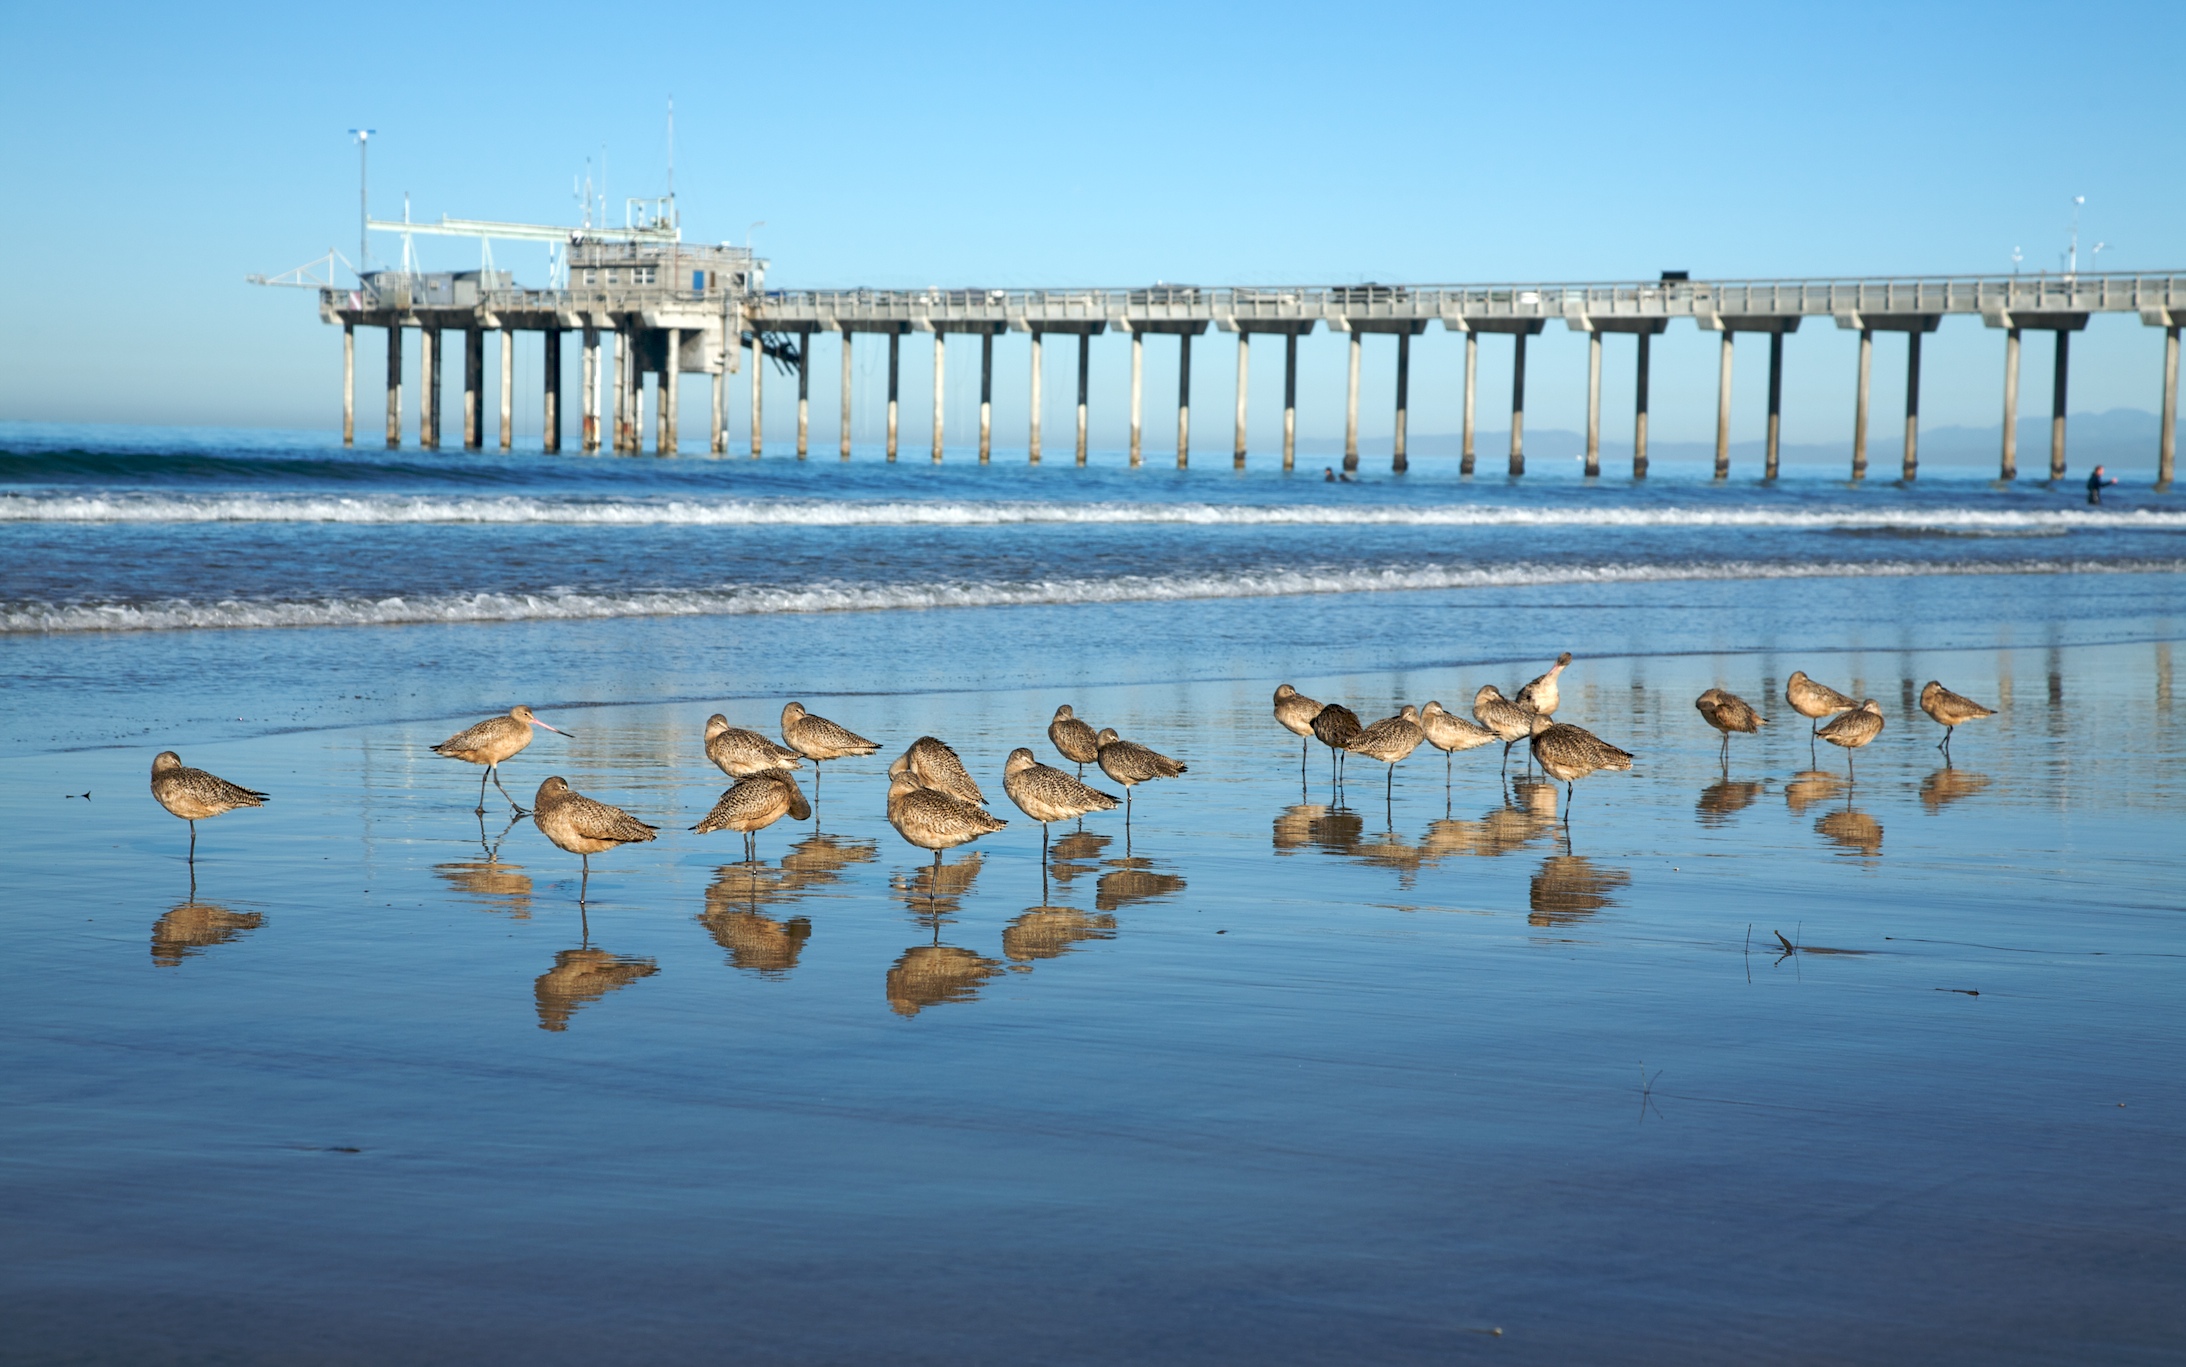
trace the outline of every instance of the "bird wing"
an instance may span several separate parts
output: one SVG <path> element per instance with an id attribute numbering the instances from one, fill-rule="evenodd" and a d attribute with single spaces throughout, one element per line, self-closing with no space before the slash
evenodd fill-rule
<path id="1" fill-rule="evenodd" d="M 582 834 L 593 839 L 604 839 L 635 843 L 653 840 L 657 828 L 634 818 L 620 808 L 577 794 L 572 794 L 567 800 L 572 809 L 571 816 L 572 825 Z"/>
<path id="2" fill-rule="evenodd" d="M 809 735 L 812 743 L 839 750 L 860 750 L 867 755 L 878 750 L 878 744 L 824 718 L 807 714 L 797 725 L 796 730 L 801 735 Z"/>

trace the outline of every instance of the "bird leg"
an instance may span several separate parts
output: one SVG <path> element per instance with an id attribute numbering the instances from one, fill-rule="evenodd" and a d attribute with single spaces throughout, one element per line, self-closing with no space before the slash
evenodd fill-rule
<path id="1" fill-rule="evenodd" d="M 192 867 L 194 877 L 195 820 L 188 821 L 189 829 L 189 846 L 188 861 Z"/>
<path id="2" fill-rule="evenodd" d="M 1048 856 L 1049 844 L 1049 828 L 1047 823 L 1042 822 L 1042 857 L 1043 877 Z"/>
<path id="3" fill-rule="evenodd" d="M 579 902 L 581 911 L 585 904 L 588 886 L 589 868 L 588 855 L 580 854 L 581 866 L 580 895 Z"/>
<path id="4" fill-rule="evenodd" d="M 1573 781 L 1567 781 L 1567 792 L 1565 806 L 1565 824 L 1568 830 L 1569 824 L 1570 810 L 1574 793 L 1574 785 Z"/>
<path id="5" fill-rule="evenodd" d="M 485 810 L 483 798 L 487 780 L 492 772 L 492 766 L 489 765 L 486 770 L 482 772 L 480 789 L 476 811 L 479 815 L 483 815 Z"/>
<path id="6" fill-rule="evenodd" d="M 526 810 L 509 795 L 498 777 L 498 764 L 488 767 L 488 772 L 492 777 L 495 786 L 510 803 L 512 807 L 519 816 L 528 814 Z M 481 791 L 481 805 L 482 803 L 483 785 Z"/>

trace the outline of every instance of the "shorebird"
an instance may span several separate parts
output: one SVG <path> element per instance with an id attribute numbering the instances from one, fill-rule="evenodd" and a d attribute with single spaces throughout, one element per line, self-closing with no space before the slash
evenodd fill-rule
<path id="1" fill-rule="evenodd" d="M 1304 768 L 1309 750 L 1308 742 L 1314 735 L 1314 722 L 1323 706 L 1313 699 L 1300 693 L 1290 684 L 1282 683 L 1274 691 L 1273 715 L 1276 721 L 1287 730 L 1301 738 L 1301 768 Z"/>
<path id="2" fill-rule="evenodd" d="M 787 815 L 798 821 L 809 819 L 812 810 L 792 775 L 784 769 L 771 769 L 738 781 L 723 793 L 706 816 L 690 829 L 700 835 L 728 829 L 744 834 L 747 863 L 756 859 L 756 833 Z"/>
<path id="3" fill-rule="evenodd" d="M 1734 732 L 1752 734 L 1767 723 L 1742 697 L 1712 686 L 1696 699 L 1695 706 L 1706 723 L 1723 734 L 1722 758 L 1727 765 L 1730 735 Z"/>
<path id="4" fill-rule="evenodd" d="M 892 780 L 907 773 L 919 786 L 942 793 L 975 807 L 984 805 L 985 799 L 982 791 L 971 777 L 954 750 L 933 736 L 921 736 L 891 765 L 888 772 Z"/>
<path id="5" fill-rule="evenodd" d="M 1078 766 L 1078 776 L 1082 779 L 1085 764 L 1096 762 L 1098 753 L 1098 744 L 1095 730 L 1075 716 L 1072 706 L 1067 704 L 1058 707 L 1048 729 L 1048 736 L 1058 752 Z"/>
<path id="6" fill-rule="evenodd" d="M 498 765 L 526 748 L 534 738 L 533 727 L 539 727 L 566 736 L 570 734 L 537 719 L 527 705 L 517 705 L 505 715 L 483 720 L 431 748 L 436 754 L 485 767 L 476 811 L 484 813 L 483 793 L 489 777 L 519 816 L 527 813 L 508 793 L 498 777 Z"/>
<path id="7" fill-rule="evenodd" d="M 1632 766 L 1632 754 L 1604 741 L 1577 725 L 1547 724 L 1531 736 L 1532 753 L 1549 777 L 1566 783 L 1565 824 L 1569 825 L 1570 805 L 1575 781 L 1598 771 L 1628 771 Z"/>
<path id="8" fill-rule="evenodd" d="M 1853 776 L 1852 751 L 1867 745 L 1884 730 L 1885 720 L 1881 708 L 1873 699 L 1866 699 L 1850 710 L 1820 728 L 1817 734 L 1820 738 L 1847 750 L 1848 779 Z"/>
<path id="9" fill-rule="evenodd" d="M 153 796 L 169 813 L 190 823 L 189 860 L 194 863 L 195 823 L 243 807 L 259 807 L 268 799 L 268 794 L 245 788 L 204 771 L 183 766 L 176 751 L 165 751 L 155 756 L 151 768 L 150 788 Z"/>
<path id="10" fill-rule="evenodd" d="M 1008 822 L 994 817 L 976 805 L 942 791 L 922 786 L 916 774 L 908 769 L 894 774 L 886 799 L 887 819 L 904 839 L 915 846 L 934 851 L 934 868 L 940 868 L 942 852 L 1005 828 Z"/>
<path id="11" fill-rule="evenodd" d="M 1042 825 L 1043 862 L 1048 852 L 1048 822 L 1077 819 L 1092 811 L 1112 810 L 1119 803 L 1115 797 L 1094 789 L 1061 770 L 1038 763 L 1030 748 L 1020 747 L 1012 751 L 1005 761 L 1003 786 L 1008 797 L 1029 817 Z"/>
<path id="12" fill-rule="evenodd" d="M 1385 803 L 1393 798 L 1393 774 L 1395 764 L 1407 758 L 1425 739 L 1416 706 L 1405 704 L 1397 715 L 1379 720 L 1363 729 L 1345 744 L 1345 750 L 1380 760 L 1388 766 L 1385 787 Z"/>
<path id="13" fill-rule="evenodd" d="M 624 844 L 653 841 L 658 828 L 633 818 L 621 809 L 575 793 L 561 776 L 551 776 L 542 783 L 535 796 L 532 814 L 535 825 L 552 843 L 567 852 L 580 853 L 584 873 L 580 885 L 580 905 L 588 879 L 590 854 L 604 852 Z"/>
<path id="14" fill-rule="evenodd" d="M 1938 746 L 1948 760 L 1951 736 L 1957 725 L 1993 715 L 1994 710 L 1945 688 L 1939 682 L 1931 680 L 1922 689 L 1919 700 L 1922 710 L 1933 720 L 1945 728 L 1944 736 Z"/>
<path id="15" fill-rule="evenodd" d="M 781 718 L 781 733 L 785 743 L 803 757 L 814 761 L 815 797 L 820 785 L 820 766 L 826 761 L 840 758 L 869 756 L 878 750 L 877 744 L 825 718 L 808 713 L 799 702 L 791 702 L 785 705 Z M 795 819 L 807 819 L 804 814 Z"/>
<path id="16" fill-rule="evenodd" d="M 1097 763 L 1104 773 L 1126 787 L 1125 803 L 1128 823 L 1130 814 L 1131 789 L 1139 783 L 1177 776 L 1187 771 L 1186 765 L 1138 743 L 1120 739 L 1113 728 L 1105 728 L 1098 733 L 1099 749 Z"/>
<path id="17" fill-rule="evenodd" d="M 1814 729 L 1818 734 L 1820 720 L 1854 709 L 1859 704 L 1848 696 L 1809 678 L 1803 670 L 1793 672 L 1786 681 L 1786 700 L 1800 715 L 1816 722 Z"/>
<path id="18" fill-rule="evenodd" d="M 1532 710 L 1504 697 L 1496 686 L 1484 683 L 1476 692 L 1472 711 L 1479 723 L 1505 744 L 1502 769 L 1506 774 L 1508 756 L 1514 744 L 1531 736 L 1535 729 L 1536 715 Z"/>
<path id="19" fill-rule="evenodd" d="M 1316 713 L 1310 725 L 1313 736 L 1332 750 L 1332 769 L 1337 782 L 1341 782 L 1341 759 L 1344 746 L 1362 729 L 1357 715 L 1344 705 L 1331 703 L 1324 706 Z"/>
<path id="20" fill-rule="evenodd" d="M 801 758 L 797 751 L 775 743 L 756 731 L 732 726 L 722 714 L 716 713 L 708 718 L 705 729 L 705 750 L 709 759 L 731 779 L 743 779 L 774 768 L 793 769 L 801 767 Z"/>
<path id="21" fill-rule="evenodd" d="M 1446 788 L 1450 777 L 1450 756 L 1456 752 L 1466 751 L 1492 742 L 1497 738 L 1494 732 L 1474 722 L 1447 711 L 1438 701 L 1430 701 L 1420 711 L 1418 724 L 1427 743 L 1446 754 Z"/>
<path id="22" fill-rule="evenodd" d="M 1544 717 L 1550 717 L 1560 704 L 1558 677 L 1573 659 L 1571 652 L 1562 652 L 1548 671 L 1532 680 L 1520 689 L 1513 700 L 1517 705 L 1528 708 Z"/>

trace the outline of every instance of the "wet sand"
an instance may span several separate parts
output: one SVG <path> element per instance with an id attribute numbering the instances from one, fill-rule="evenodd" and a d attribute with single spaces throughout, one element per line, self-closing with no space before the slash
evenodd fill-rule
<path id="1" fill-rule="evenodd" d="M 1476 598 L 1334 598 L 1296 604 L 1298 641 L 1264 624 L 1295 600 L 698 622 L 276 633 L 15 641 L 0 808 L 12 834 L 2 1361 L 893 1361 L 2157 1362 L 2186 1352 L 2186 1197 L 2180 728 L 2172 694 L 2173 580 L 2106 582 L 2029 580 L 2028 629 L 1918 585 L 1894 624 L 1854 629 L 1827 581 L 1767 588 L 1738 631 L 1701 626 L 1705 585 L 1539 599 L 1495 623 Z M 1382 765 L 1354 758 L 1344 794 L 1267 712 L 1281 677 L 1370 719 L 1432 696 L 1460 709 L 1482 681 L 1511 688 L 1573 648 L 1560 713 L 1638 754 L 1635 770 L 1580 782 L 1567 834 L 1549 788 L 1498 781 L 1498 748 L 1406 761 L 1385 804 Z M 769 730 L 788 695 L 889 747 L 825 769 L 815 823 L 775 825 L 744 867 L 738 839 L 686 831 L 724 785 L 697 743 L 708 711 Z M 473 801 L 478 773 L 425 747 L 517 699 L 579 735 L 543 736 L 503 771 L 520 798 L 550 772 L 664 827 L 659 843 L 598 856 L 580 917 L 576 859 Z M 1059 840 L 1043 871 L 1037 829 L 1000 798 L 1000 763 L 1064 702 L 1192 765 Z M 937 880 L 880 817 L 885 759 L 924 731 L 951 739 L 1012 826 L 948 857 Z M 202 825 L 193 886 L 184 829 L 144 793 L 150 753 L 166 746 L 275 800 Z M 1798 667 L 1886 709 L 1885 735 L 1847 767 L 1780 699 Z M 1947 767 L 1912 697 L 1930 676 L 2001 710 L 1959 732 Z M 1690 700 L 1712 684 L 1760 702 L 1772 725 L 1733 742 L 1727 770 Z M 87 658 L 106 662 L 96 717 L 55 715 Z M 2101 612 L 2056 606 L 2079 592 L 2131 594 Z M 221 679 L 176 657 L 232 660 Z"/>

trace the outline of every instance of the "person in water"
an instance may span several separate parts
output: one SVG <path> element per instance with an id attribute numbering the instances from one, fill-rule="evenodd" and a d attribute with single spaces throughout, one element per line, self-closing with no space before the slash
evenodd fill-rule
<path id="1" fill-rule="evenodd" d="M 2088 505 L 2100 506 L 2102 502 L 2101 488 L 2117 485 L 2118 481 L 2114 478 L 2105 478 L 2103 465 L 2097 464 L 2086 482 Z"/>
<path id="2" fill-rule="evenodd" d="M 1339 477 L 1332 467 L 1324 467 L 1324 482 L 1353 482 L 1351 475 L 1347 473 Z"/>

